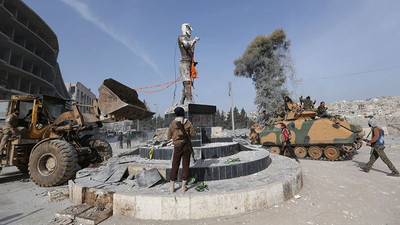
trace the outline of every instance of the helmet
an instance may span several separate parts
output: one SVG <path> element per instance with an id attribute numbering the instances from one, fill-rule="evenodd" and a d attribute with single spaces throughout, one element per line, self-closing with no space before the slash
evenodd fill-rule
<path id="1" fill-rule="evenodd" d="M 189 23 L 185 23 L 181 25 L 181 29 L 183 34 L 186 35 L 187 35 L 191 36 L 192 34 L 193 29 L 190 25 Z"/>

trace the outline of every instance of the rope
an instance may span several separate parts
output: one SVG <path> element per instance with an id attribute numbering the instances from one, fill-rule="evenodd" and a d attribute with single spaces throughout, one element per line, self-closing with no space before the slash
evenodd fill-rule
<path id="1" fill-rule="evenodd" d="M 174 75 L 175 80 L 177 79 L 176 76 L 176 55 L 178 43 L 177 41 L 175 45 L 174 58 Z M 173 106 L 175 102 L 176 94 L 176 92 L 177 86 L 175 81 L 174 89 L 173 100 L 171 106 Z"/>
<path id="2" fill-rule="evenodd" d="M 182 80 L 182 76 L 180 76 L 174 81 L 165 83 L 151 86 L 139 88 L 133 89 L 136 91 L 137 91 L 145 93 L 153 93 L 158 92 L 164 90 L 168 88 L 177 82 L 181 81 Z M 167 86 L 158 90 L 152 91 L 143 91 L 143 89 L 155 88 L 156 87 L 165 86 L 166 84 Z"/>

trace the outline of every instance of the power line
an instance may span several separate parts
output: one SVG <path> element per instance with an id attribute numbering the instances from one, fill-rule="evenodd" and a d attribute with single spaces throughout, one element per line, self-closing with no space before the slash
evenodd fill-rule
<path id="1" fill-rule="evenodd" d="M 307 81 L 314 81 L 330 79 L 340 78 L 347 77 L 355 76 L 368 73 L 384 71 L 399 69 L 400 69 L 400 66 L 393 66 L 395 67 L 391 67 L 385 68 L 372 70 L 360 72 L 347 74 L 337 75 L 332 76 L 328 76 L 317 78 L 315 78 L 305 79 L 300 82 Z"/>

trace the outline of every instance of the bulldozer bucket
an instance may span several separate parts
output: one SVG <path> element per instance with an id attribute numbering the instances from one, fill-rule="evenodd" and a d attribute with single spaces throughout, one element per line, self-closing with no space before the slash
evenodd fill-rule
<path id="1" fill-rule="evenodd" d="M 110 78 L 103 81 L 102 85 L 98 89 L 99 93 L 98 104 L 99 107 L 102 112 L 109 115 L 113 115 L 117 120 L 130 119 L 128 120 L 143 119 L 153 116 L 154 112 L 150 111 L 145 104 L 138 99 L 138 95 L 136 91 Z"/>

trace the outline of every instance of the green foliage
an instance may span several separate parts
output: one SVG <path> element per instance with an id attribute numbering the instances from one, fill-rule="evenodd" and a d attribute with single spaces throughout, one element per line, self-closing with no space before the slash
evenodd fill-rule
<path id="1" fill-rule="evenodd" d="M 263 109 L 270 111 L 276 110 L 279 106 L 283 104 L 283 97 L 288 94 L 287 88 L 284 86 L 288 78 L 294 80 L 294 72 L 291 58 L 289 52 L 290 40 L 287 39 L 286 34 L 282 29 L 278 29 L 268 36 L 260 35 L 255 38 L 248 46 L 242 56 L 234 61 L 235 68 L 234 75 L 252 79 L 254 85 L 256 90 L 256 97 L 254 101 L 260 111 Z"/>
<path id="2" fill-rule="evenodd" d="M 243 107 L 239 114 L 239 111 L 235 106 L 234 111 L 235 129 L 248 128 L 255 122 L 251 120 L 247 117 L 247 114 Z M 223 111 L 220 113 L 218 109 L 215 115 L 216 125 L 217 126 L 222 126 L 224 130 L 225 129 L 232 129 L 232 115 L 230 110 L 225 116 Z"/>

